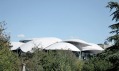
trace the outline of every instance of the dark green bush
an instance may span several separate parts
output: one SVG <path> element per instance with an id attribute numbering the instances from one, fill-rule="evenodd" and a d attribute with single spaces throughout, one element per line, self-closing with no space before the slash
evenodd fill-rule
<path id="1" fill-rule="evenodd" d="M 0 51 L 0 71 L 20 71 L 21 68 L 21 64 L 18 57 L 16 56 L 18 55 L 16 55 L 7 48 L 2 48 Z"/>
<path id="2" fill-rule="evenodd" d="M 112 66 L 113 65 L 109 62 L 105 60 L 101 59 L 97 57 L 95 57 L 87 61 L 84 62 L 86 63 L 84 63 L 82 71 L 108 71 L 108 68 L 109 70 Z"/>
<path id="3" fill-rule="evenodd" d="M 119 53 L 118 49 L 113 49 L 113 51 L 112 51 L 111 50 L 107 52 L 113 52 L 112 54 L 108 54 L 105 58 L 105 59 L 113 64 L 112 69 L 111 67 L 110 71 L 112 70 L 119 71 Z"/>
<path id="4" fill-rule="evenodd" d="M 42 51 L 36 51 L 33 55 L 33 57 L 27 61 L 26 65 L 27 69 L 27 70 L 32 71 L 81 71 L 82 67 L 82 65 L 83 63 L 77 58 L 75 56 L 71 51 L 46 51 L 48 52 Z"/>
<path id="5" fill-rule="evenodd" d="M 107 49 L 103 52 L 94 57 L 89 60 L 84 62 L 83 69 L 81 70 L 86 71 L 114 71 L 112 70 L 117 71 L 119 71 L 119 48 L 118 50 L 117 46 L 113 46 Z"/>

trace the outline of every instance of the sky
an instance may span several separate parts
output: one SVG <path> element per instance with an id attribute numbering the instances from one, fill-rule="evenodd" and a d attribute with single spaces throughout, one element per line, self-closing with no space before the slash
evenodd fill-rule
<path id="1" fill-rule="evenodd" d="M 106 6 L 109 1 L 117 1 L 119 2 L 118 0 L 0 0 L 0 21 L 4 21 L 8 24 L 5 27 L 7 28 L 6 32 L 11 36 L 11 41 L 18 41 L 24 39 L 36 38 L 45 37 L 56 37 L 62 39 L 62 40 L 71 39 L 77 38 L 88 42 L 97 43 L 104 43 L 106 39 L 106 38 L 110 36 L 109 31 L 112 31 L 107 27 L 110 25 L 116 22 L 112 21 L 112 17 L 110 16 L 111 12 L 110 11 Z"/>

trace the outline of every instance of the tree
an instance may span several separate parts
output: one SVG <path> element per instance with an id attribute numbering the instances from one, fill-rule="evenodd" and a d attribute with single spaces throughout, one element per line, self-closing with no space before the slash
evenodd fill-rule
<path id="1" fill-rule="evenodd" d="M 115 20 L 116 23 L 109 26 L 110 29 L 111 27 L 112 31 L 110 33 L 115 35 L 109 37 L 107 40 L 112 42 L 113 41 L 114 41 L 114 45 L 119 46 L 119 21 L 118 23 L 119 19 L 119 4 L 116 2 L 108 2 L 108 5 L 105 7 L 110 8 L 110 10 L 111 12 L 114 8 L 115 11 L 110 15 L 113 16 L 112 20 Z"/>
<path id="2" fill-rule="evenodd" d="M 9 39 L 10 40 L 9 34 L 8 36 L 5 32 L 5 27 L 6 23 L 4 22 L 0 22 L 0 71 L 19 71 L 20 70 L 19 66 L 20 68 L 19 64 L 20 65 L 19 59 L 18 59 L 17 55 L 16 55 L 12 52 L 9 50 L 10 43 Z"/>
<path id="3" fill-rule="evenodd" d="M 0 49 L 5 48 L 3 47 L 8 47 L 9 45 L 9 41 L 10 37 L 6 34 L 5 33 L 5 27 L 4 26 L 6 25 L 5 21 L 1 22 L 0 23 Z"/>
<path id="4" fill-rule="evenodd" d="M 28 70 L 35 71 L 81 71 L 83 64 L 84 63 L 80 62 L 82 61 L 75 57 L 75 55 L 70 51 L 61 51 L 63 50 L 59 51 L 42 51 L 36 50 L 31 56 L 33 57 L 27 58 L 29 59 L 25 61 L 26 65 L 26 69 Z"/>

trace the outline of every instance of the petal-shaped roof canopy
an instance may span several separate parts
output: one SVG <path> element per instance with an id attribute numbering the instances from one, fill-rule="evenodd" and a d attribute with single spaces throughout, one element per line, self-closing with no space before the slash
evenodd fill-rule
<path id="1" fill-rule="evenodd" d="M 19 48 L 20 46 L 24 44 L 25 43 L 19 42 L 11 42 L 11 50 L 15 50 Z"/>
<path id="2" fill-rule="evenodd" d="M 56 43 L 44 49 L 49 50 L 67 50 L 76 51 L 80 51 L 77 47 L 69 43 L 63 42 L 58 42 L 60 43 Z"/>
<path id="3" fill-rule="evenodd" d="M 68 42 L 75 42 L 85 44 L 89 45 L 88 42 L 82 41 L 84 40 L 76 39 L 69 39 L 65 41 Z"/>
<path id="4" fill-rule="evenodd" d="M 70 43 L 74 45 L 81 50 L 84 48 L 82 47 L 90 46 L 90 44 L 89 43 L 79 39 L 71 39 L 64 41 Z"/>
<path id="5" fill-rule="evenodd" d="M 93 43 L 88 43 L 92 46 L 89 46 L 83 47 L 83 51 L 88 50 L 105 50 L 103 48 L 98 45 Z"/>
<path id="6" fill-rule="evenodd" d="M 50 38 L 34 38 L 33 40 L 26 43 L 19 48 L 24 52 L 27 52 L 32 50 L 32 49 L 36 47 L 39 48 L 43 49 L 53 44 L 61 41 L 61 39 L 56 38 L 52 37 L 48 37 Z"/>
<path id="7" fill-rule="evenodd" d="M 96 44 L 92 43 L 89 43 L 79 39 L 72 39 L 65 41 L 74 45 L 82 51 L 90 51 L 96 53 L 98 53 L 104 50 L 104 49 Z"/>
<path id="8" fill-rule="evenodd" d="M 93 43 L 88 43 L 92 46 L 89 46 L 83 47 L 82 51 L 89 51 L 95 54 L 98 53 L 102 52 L 104 49 L 98 45 Z"/>

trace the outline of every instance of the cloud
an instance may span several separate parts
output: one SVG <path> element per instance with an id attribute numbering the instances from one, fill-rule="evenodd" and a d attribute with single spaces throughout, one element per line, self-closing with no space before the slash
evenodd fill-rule
<path id="1" fill-rule="evenodd" d="M 17 36 L 17 37 L 22 38 L 26 37 L 25 36 L 24 34 L 20 34 L 18 35 Z"/>

